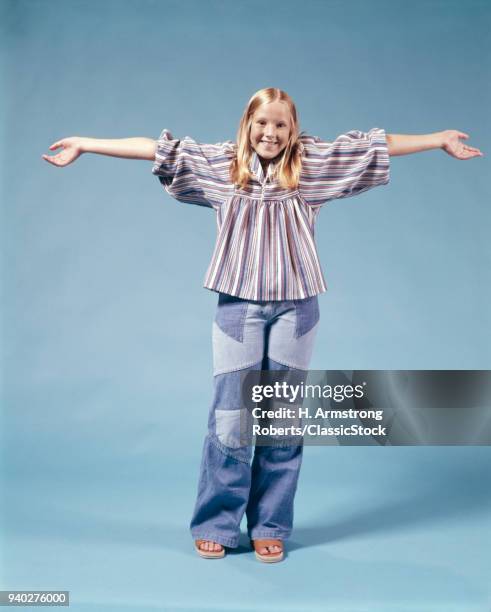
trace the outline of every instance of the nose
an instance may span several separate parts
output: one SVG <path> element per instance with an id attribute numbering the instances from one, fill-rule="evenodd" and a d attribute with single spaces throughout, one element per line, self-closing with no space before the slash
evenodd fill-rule
<path id="1" fill-rule="evenodd" d="M 275 127 L 271 125 L 267 126 L 266 125 L 265 133 L 265 137 L 270 140 L 274 140 L 275 138 Z"/>

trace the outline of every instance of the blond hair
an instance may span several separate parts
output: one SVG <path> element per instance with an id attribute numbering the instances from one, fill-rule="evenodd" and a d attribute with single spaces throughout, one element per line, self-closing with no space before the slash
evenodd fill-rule
<path id="1" fill-rule="evenodd" d="M 286 147 L 282 152 L 281 157 L 276 166 L 275 175 L 281 186 L 286 189 L 296 189 L 299 182 L 301 167 L 302 146 L 299 139 L 297 111 L 294 102 L 287 93 L 279 89 L 270 87 L 259 90 L 250 99 L 241 118 L 237 135 L 236 152 L 230 168 L 230 177 L 233 183 L 242 189 L 246 188 L 248 181 L 251 176 L 249 165 L 254 150 L 250 143 L 250 134 L 253 114 L 261 105 L 278 101 L 284 102 L 288 107 L 291 121 L 289 138 Z"/>

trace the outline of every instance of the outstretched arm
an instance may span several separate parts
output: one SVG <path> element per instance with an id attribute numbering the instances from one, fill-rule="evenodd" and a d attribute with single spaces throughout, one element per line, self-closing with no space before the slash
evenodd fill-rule
<path id="1" fill-rule="evenodd" d="M 390 134 L 386 134 L 389 155 L 393 156 L 402 155 L 440 148 L 455 158 L 463 160 L 484 155 L 481 151 L 475 147 L 471 147 L 461 142 L 460 138 L 468 139 L 468 135 L 457 130 L 445 130 L 445 131 L 422 135 L 412 135 Z"/>
<path id="2" fill-rule="evenodd" d="M 132 159 L 141 159 L 154 161 L 157 145 L 156 141 L 145 137 L 140 137 L 108 140 L 82 137 L 69 137 L 56 142 L 48 148 L 53 151 L 61 147 L 61 151 L 52 156 L 44 154 L 41 157 L 55 166 L 65 166 L 73 162 L 83 153 L 95 153 L 110 156 Z"/>

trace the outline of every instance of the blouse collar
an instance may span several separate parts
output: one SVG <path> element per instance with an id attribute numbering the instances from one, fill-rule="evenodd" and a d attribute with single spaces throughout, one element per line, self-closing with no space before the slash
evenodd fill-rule
<path id="1" fill-rule="evenodd" d="M 261 184 L 264 184 L 268 178 L 270 179 L 277 165 L 271 162 L 268 165 L 267 175 L 265 176 L 259 157 L 255 150 L 253 150 L 249 166 L 250 171 L 256 176 Z"/>

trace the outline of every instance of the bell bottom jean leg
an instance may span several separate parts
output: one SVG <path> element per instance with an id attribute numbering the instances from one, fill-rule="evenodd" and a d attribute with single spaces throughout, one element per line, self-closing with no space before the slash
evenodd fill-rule
<path id="1" fill-rule="evenodd" d="M 303 455 L 303 441 L 297 439 L 293 445 L 264 446 L 256 444 L 252 465 L 250 493 L 246 510 L 248 535 L 252 539 L 274 538 L 283 540 L 289 537 L 293 528 L 294 502 Z M 266 343 L 266 356 L 263 363 L 263 370 L 288 370 L 292 375 L 292 382 L 297 384 L 301 380 L 305 379 L 313 348 L 318 326 L 319 316 L 317 297 L 294 302 L 294 308 L 280 308 L 279 317 L 273 320 Z"/>
<path id="2" fill-rule="evenodd" d="M 209 417 L 208 430 L 203 447 L 196 504 L 190 524 L 193 539 L 209 540 L 231 548 L 237 547 L 239 543 L 240 525 L 248 501 L 251 481 L 251 468 L 252 446 L 241 446 L 240 429 L 241 412 L 240 408 L 223 410 L 214 408 L 216 404 L 223 406 L 220 400 L 220 393 L 229 394 L 240 399 L 240 371 L 220 375 L 215 382 L 216 391 Z M 247 420 L 247 414 L 242 414 L 242 419 Z"/>
<path id="3" fill-rule="evenodd" d="M 232 548 L 239 545 L 240 524 L 245 511 L 250 492 L 252 446 L 243 444 L 241 437 L 241 424 L 248 422 L 249 412 L 242 407 L 241 388 L 241 377 L 249 370 L 256 370 L 259 378 L 264 351 L 264 337 L 265 317 L 254 310 L 250 302 L 224 294 L 220 294 L 213 329 L 213 356 L 214 394 L 208 421 L 208 431 L 204 443 L 199 478 L 197 498 L 190 525 L 191 533 L 194 539 L 207 539 Z"/>

